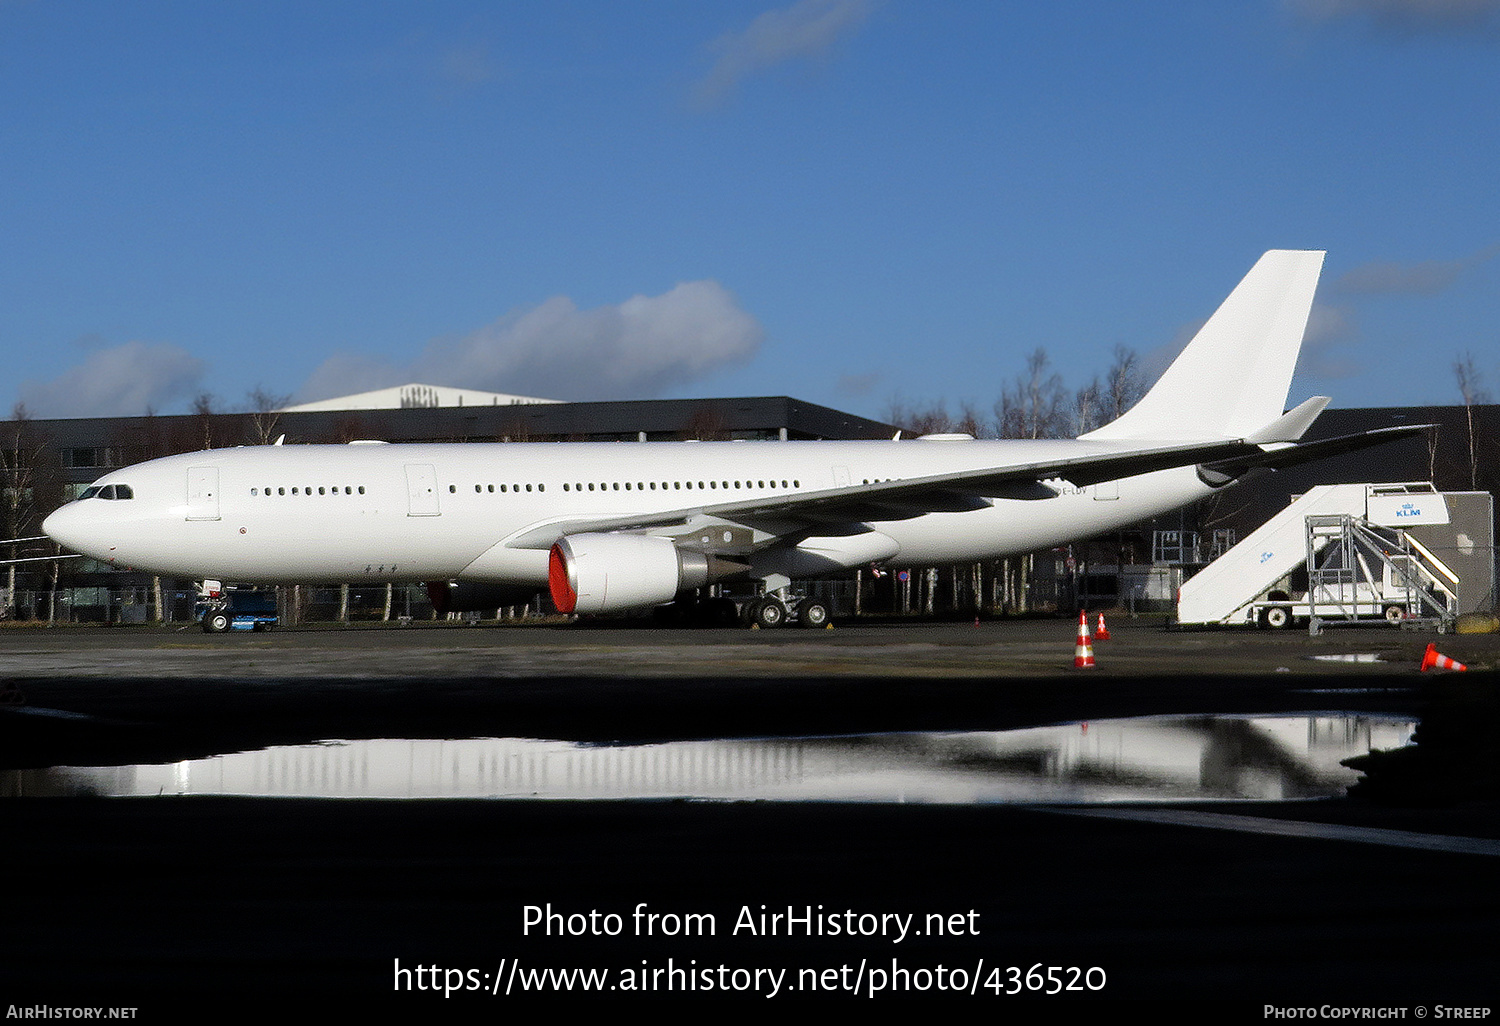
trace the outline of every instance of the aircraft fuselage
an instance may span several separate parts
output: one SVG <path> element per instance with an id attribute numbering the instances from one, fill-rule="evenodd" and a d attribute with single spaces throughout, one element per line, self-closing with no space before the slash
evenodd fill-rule
<path id="1" fill-rule="evenodd" d="M 771 504 L 757 519 L 775 521 L 774 500 L 883 482 L 1056 458 L 1072 450 L 1096 452 L 1110 446 L 1072 441 L 912 441 L 878 442 L 503 443 L 267 446 L 196 452 L 154 460 L 105 475 L 94 486 L 128 485 L 131 499 L 90 498 L 61 508 L 47 523 L 47 533 L 76 551 L 120 565 L 167 575 L 274 583 L 458 580 L 543 587 L 547 581 L 548 526 L 681 512 L 677 522 L 648 527 L 644 533 L 681 537 L 720 524 L 719 518 L 693 512 L 707 506 L 744 501 Z M 1085 538 L 1182 505 L 1211 491 L 1188 466 L 1078 488 L 1054 480 L 1055 498 L 996 498 L 977 509 L 916 513 L 887 521 L 830 516 L 825 536 L 806 526 L 796 547 L 770 546 L 778 531 L 736 531 L 731 541 L 699 545 L 790 576 L 875 562 L 898 566 L 942 565 L 1024 552 Z"/>

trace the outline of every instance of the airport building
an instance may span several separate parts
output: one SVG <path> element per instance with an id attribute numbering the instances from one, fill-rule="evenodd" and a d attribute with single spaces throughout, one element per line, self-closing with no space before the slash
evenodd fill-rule
<path id="1" fill-rule="evenodd" d="M 35 537 L 44 515 L 110 469 L 173 453 L 246 444 L 342 443 L 371 438 L 390 442 L 551 441 L 776 440 L 890 438 L 895 427 L 789 397 L 767 397 L 577 403 L 416 384 L 283 409 L 186 415 L 7 421 L 0 425 L 0 461 L 4 474 L 3 538 Z M 1311 440 L 1409 424 L 1435 424 L 1434 432 L 1284 471 L 1258 474 L 1199 504 L 1113 534 L 1052 550 L 964 567 L 874 575 L 867 570 L 813 586 L 839 612 L 947 615 L 1121 607 L 1137 610 L 1166 609 L 1183 580 L 1316 484 L 1431 481 L 1441 491 L 1493 495 L 1500 482 L 1500 406 L 1488 406 L 1326 410 L 1308 434 Z M 194 582 L 165 580 L 83 561 L 10 565 L 0 577 L 0 615 L 30 620 L 106 622 L 183 621 L 193 618 Z M 354 589 L 331 586 L 298 589 L 288 613 L 314 619 L 430 617 L 432 608 L 420 587 Z M 1486 595 L 1465 598 L 1479 608 L 1494 608 L 1493 502 L 1487 504 L 1489 528 L 1474 561 L 1485 566 Z M 50 551 L 43 540 L 8 546 L 7 557 L 41 556 Z"/>

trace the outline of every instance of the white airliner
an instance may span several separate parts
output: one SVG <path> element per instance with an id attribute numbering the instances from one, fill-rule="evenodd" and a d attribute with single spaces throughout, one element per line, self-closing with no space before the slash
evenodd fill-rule
<path id="1" fill-rule="evenodd" d="M 862 566 L 921 567 L 968 562 L 1037 550 L 1105 532 L 1184 505 L 1226 485 L 1253 467 L 1287 465 L 1387 440 L 1405 428 L 1295 445 L 1329 400 L 1318 396 L 1282 413 L 1324 256 L 1321 252 L 1272 251 L 1265 254 L 1144 398 L 1116 421 L 1073 440 L 978 440 L 952 436 L 886 441 L 274 445 L 186 453 L 112 471 L 45 521 L 44 532 L 66 548 L 112 564 L 173 576 L 263 583 L 426 582 L 435 590 L 481 587 L 490 608 L 548 588 L 562 612 L 598 613 L 663 605 L 713 582 L 741 580 L 764 594 L 749 610 L 768 627 L 799 611 L 786 586 L 793 580 Z M 827 609 L 807 602 L 798 615 L 808 625 L 826 621 Z"/>

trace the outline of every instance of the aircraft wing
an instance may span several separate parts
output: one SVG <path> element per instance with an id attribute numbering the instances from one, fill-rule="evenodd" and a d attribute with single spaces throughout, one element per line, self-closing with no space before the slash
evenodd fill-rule
<path id="1" fill-rule="evenodd" d="M 511 548 L 546 549 L 563 536 L 588 532 L 642 530 L 686 524 L 700 517 L 766 525 L 771 534 L 782 534 L 828 522 L 906 519 L 934 512 L 955 512 L 988 507 L 993 499 L 1047 499 L 1059 494 L 1043 482 L 1061 479 L 1077 487 L 1202 462 L 1254 458 L 1261 448 L 1242 439 L 1134 448 L 1095 443 L 1093 452 L 1023 463 L 845 487 L 691 506 L 665 512 L 592 518 L 568 518 L 534 524 L 502 542 Z M 906 444 L 949 444 L 912 442 Z"/>
<path id="2" fill-rule="evenodd" d="M 502 541 L 510 548 L 547 549 L 563 536 L 592 532 L 637 531 L 684 525 L 706 519 L 740 523 L 779 536 L 833 524 L 907 519 L 934 512 L 956 512 L 988 507 L 994 499 L 1041 500 L 1060 494 L 1045 482 L 1061 480 L 1077 487 L 1183 466 L 1199 465 L 1232 478 L 1256 466 L 1276 469 L 1388 442 L 1427 430 L 1428 425 L 1387 428 L 1304 444 L 1254 442 L 1244 439 L 1184 443 L 1142 448 L 1127 448 L 1096 443 L 1096 451 L 1017 464 L 807 492 L 691 506 L 659 513 L 590 518 L 565 518 L 533 525 Z"/>

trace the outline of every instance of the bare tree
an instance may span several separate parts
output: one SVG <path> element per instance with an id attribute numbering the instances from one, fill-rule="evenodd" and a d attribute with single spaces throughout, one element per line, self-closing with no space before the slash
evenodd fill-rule
<path id="1" fill-rule="evenodd" d="M 347 444 L 352 441 L 362 439 L 378 438 L 380 434 L 370 432 L 366 427 L 361 417 L 356 413 L 349 413 L 338 418 L 333 425 L 327 436 L 327 440 L 335 444 Z"/>
<path id="2" fill-rule="evenodd" d="M 206 392 L 201 392 L 194 397 L 192 408 L 192 412 L 198 428 L 198 433 L 202 439 L 202 448 L 206 450 L 214 448 L 213 435 L 213 421 L 216 414 L 213 394 Z"/>
<path id="3" fill-rule="evenodd" d="M 0 526 L 6 539 L 39 534 L 41 520 L 62 504 L 64 497 L 63 471 L 60 456 L 31 422 L 30 414 L 22 402 L 13 407 L 11 419 L 0 428 Z"/>
<path id="4" fill-rule="evenodd" d="M 957 431 L 968 434 L 975 438 L 985 437 L 988 433 L 988 426 L 973 402 L 965 401 L 960 404 L 959 417 L 953 428 Z"/>
<path id="5" fill-rule="evenodd" d="M 957 426 L 948 412 L 945 399 L 938 399 L 920 407 L 908 405 L 905 400 L 899 396 L 893 396 L 888 402 L 885 415 L 888 423 L 900 428 L 905 434 L 916 435 L 946 433 L 965 429 Z"/>
<path id="6" fill-rule="evenodd" d="M 943 399 L 915 406 L 898 393 L 888 400 L 884 413 L 886 421 L 911 434 L 962 432 L 977 437 L 1046 438 L 1083 434 L 1119 417 L 1138 401 L 1146 390 L 1140 371 L 1140 361 L 1134 350 L 1124 346 L 1115 346 L 1113 362 L 1102 382 L 1097 376 L 1070 396 L 1059 374 L 1053 372 L 1045 349 L 1037 348 L 1027 357 L 1026 370 L 1004 389 L 994 408 L 994 422 L 986 422 L 972 402 L 961 402 L 957 418 L 950 415 Z"/>
<path id="7" fill-rule="evenodd" d="M 184 436 L 170 440 L 175 452 L 183 452 L 201 448 L 205 450 L 243 444 L 249 436 L 249 418 L 244 412 L 229 412 L 221 410 L 214 395 L 205 391 L 197 394 L 192 401 L 191 418 L 187 421 L 190 437 Z"/>
<path id="8" fill-rule="evenodd" d="M 1073 435 L 1081 435 L 1101 425 L 1105 421 L 1102 416 L 1103 398 L 1098 380 L 1096 377 L 1088 384 L 1079 389 L 1074 398 L 1073 409 Z"/>
<path id="9" fill-rule="evenodd" d="M 909 426 L 912 433 L 918 435 L 951 433 L 954 429 L 954 424 L 948 413 L 945 400 L 938 399 L 922 409 L 915 411 Z"/>
<path id="10" fill-rule="evenodd" d="M 42 520 L 65 501 L 64 477 L 60 455 L 31 422 L 30 414 L 23 403 L 17 403 L 13 409 L 11 419 L 0 426 L 0 537 L 6 540 L 39 535 Z M 5 584 L 0 599 L 0 613 L 13 609 L 17 582 L 17 566 L 11 562 L 6 569 Z M 13 546 L 4 546 L 0 555 L 13 558 L 24 555 Z"/>
<path id="11" fill-rule="evenodd" d="M 1470 489 L 1477 490 L 1477 484 L 1479 465 L 1473 406 L 1489 402 L 1489 395 L 1482 385 L 1482 375 L 1476 364 L 1472 353 L 1466 352 L 1454 362 L 1454 371 L 1458 388 L 1464 404 L 1467 423 L 1469 447 Z"/>
<path id="12" fill-rule="evenodd" d="M 882 415 L 886 423 L 906 430 L 910 417 L 910 411 L 904 398 L 897 392 L 888 399 Z"/>
<path id="13" fill-rule="evenodd" d="M 1146 387 L 1141 375 L 1139 357 L 1133 349 L 1117 344 L 1114 349 L 1114 361 L 1106 376 L 1103 393 L 1102 422 L 1112 421 L 1125 413 L 1143 397 Z"/>
<path id="14" fill-rule="evenodd" d="M 271 394 L 258 384 L 247 395 L 252 427 L 256 438 L 261 445 L 269 445 L 278 425 L 282 410 L 290 401 L 290 394 Z"/>
<path id="15" fill-rule="evenodd" d="M 1062 435 L 1067 424 L 1066 397 L 1060 375 L 1050 371 L 1050 361 L 1044 349 L 1039 347 L 1027 357 L 1027 368 L 1010 387 L 1005 388 L 995 409 L 1001 436 L 1009 438 L 1048 438 Z"/>
<path id="16" fill-rule="evenodd" d="M 680 438 L 687 440 L 718 441 L 729 440 L 732 436 L 727 419 L 719 408 L 706 403 L 695 406 L 683 427 L 678 433 Z"/>

